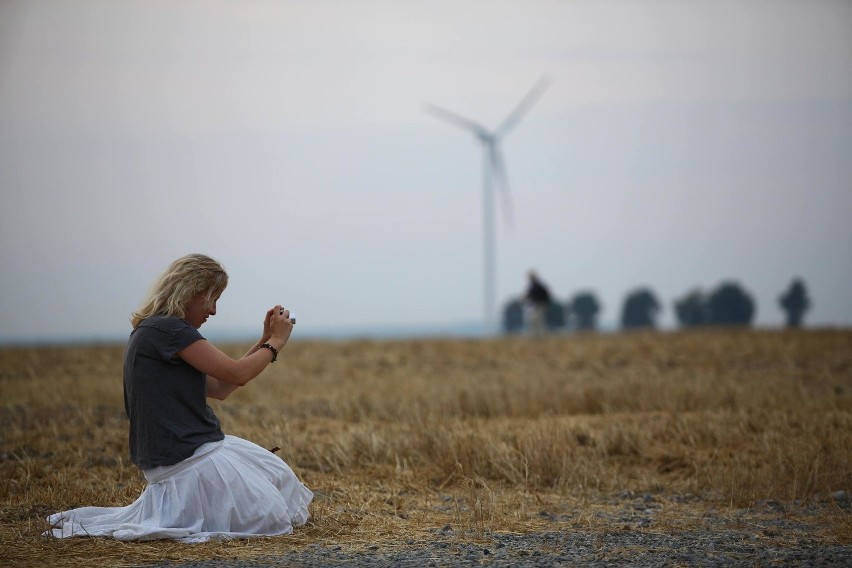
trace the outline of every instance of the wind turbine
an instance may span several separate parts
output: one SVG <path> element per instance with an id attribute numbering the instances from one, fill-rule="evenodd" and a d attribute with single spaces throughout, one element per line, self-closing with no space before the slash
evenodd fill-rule
<path id="1" fill-rule="evenodd" d="M 496 330 L 494 317 L 495 277 L 495 211 L 494 186 L 497 186 L 503 201 L 504 218 L 507 225 L 511 225 L 513 216 L 511 199 L 505 165 L 500 148 L 500 142 L 523 117 L 538 100 L 549 85 L 548 77 L 542 77 L 497 128 L 491 131 L 478 123 L 452 112 L 431 104 L 425 105 L 425 110 L 437 118 L 473 133 L 478 141 L 482 144 L 484 152 L 483 187 L 484 304 L 484 322 L 489 333 Z"/>

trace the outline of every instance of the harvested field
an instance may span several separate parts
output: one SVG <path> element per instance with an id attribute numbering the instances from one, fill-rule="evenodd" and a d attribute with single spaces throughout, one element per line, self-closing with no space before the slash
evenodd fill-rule
<path id="1" fill-rule="evenodd" d="M 0 499 L 0 565 L 132 565 L 173 561 L 271 557 L 319 547 L 343 551 L 399 551 L 449 537 L 454 544 L 485 542 L 489 534 L 638 531 L 653 535 L 678 533 L 719 521 L 706 530 L 726 530 L 763 517 L 811 526 L 808 538 L 827 545 L 852 545 L 852 515 L 847 504 L 852 487 L 852 330 L 770 331 L 704 330 L 691 332 L 553 336 L 539 340 L 521 337 L 478 340 L 292 342 L 261 376 L 223 402 L 211 401 L 227 432 L 282 451 L 278 452 L 316 494 L 310 523 L 288 537 L 190 545 L 167 542 L 123 543 L 102 539 L 59 540 L 42 537 L 46 514 L 84 505 L 112 506 L 132 503 L 145 485 L 141 474 L 129 463 L 121 378 L 123 346 L 0 347 Z M 791 545 L 790 535 L 767 522 L 760 531 L 775 546 Z M 226 345 L 225 350 L 238 357 L 247 345 Z"/>

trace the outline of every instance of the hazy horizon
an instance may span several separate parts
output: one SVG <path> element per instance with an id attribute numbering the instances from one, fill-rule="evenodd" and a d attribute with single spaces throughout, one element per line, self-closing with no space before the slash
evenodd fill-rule
<path id="1" fill-rule="evenodd" d="M 527 270 L 534 267 L 560 301 L 590 289 L 602 302 L 601 324 L 615 325 L 626 293 L 643 285 L 652 289 L 663 305 L 660 328 L 675 328 L 672 302 L 696 287 L 708 292 L 724 281 L 736 281 L 755 298 L 757 327 L 781 327 L 785 317 L 776 300 L 795 277 L 804 278 L 814 305 L 804 319 L 806 327 L 852 327 L 852 4 L 844 2 L 555 1 L 505 2 L 185 2 L 8 0 L 0 9 L 0 341 L 121 336 L 152 281 L 176 257 L 199 251 L 221 260 L 232 279 L 207 330 L 257 329 L 266 309 L 279 302 L 299 313 L 297 332 L 308 336 L 336 329 L 433 328 L 482 321 L 482 150 L 471 135 L 425 114 L 423 104 L 431 102 L 491 128 L 499 124 L 541 76 L 550 77 L 551 87 L 502 143 L 515 211 L 511 228 L 497 211 L 497 307 L 525 290 Z"/>

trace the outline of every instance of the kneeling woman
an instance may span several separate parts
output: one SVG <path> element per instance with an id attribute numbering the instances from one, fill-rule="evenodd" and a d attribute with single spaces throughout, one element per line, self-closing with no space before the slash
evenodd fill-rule
<path id="1" fill-rule="evenodd" d="M 272 452 L 245 440 L 223 434 L 218 420 L 205 398 L 222 399 L 260 374 L 286 344 L 293 328 L 288 311 L 276 306 L 265 313 L 262 338 L 240 359 L 236 361 L 206 341 L 198 330 L 208 317 L 216 314 L 216 303 L 227 284 L 227 274 L 220 264 L 207 256 L 194 254 L 176 260 L 154 285 L 147 300 L 132 317 L 132 329 L 124 359 L 124 404 L 130 422 L 129 445 L 132 460 L 143 472 L 148 484 L 138 500 L 126 507 L 84 507 L 49 516 L 54 537 L 101 536 L 125 540 L 175 539 L 187 542 L 202 542 L 212 539 L 287 534 L 307 521 L 312 494 L 297 478 L 289 466 Z"/>

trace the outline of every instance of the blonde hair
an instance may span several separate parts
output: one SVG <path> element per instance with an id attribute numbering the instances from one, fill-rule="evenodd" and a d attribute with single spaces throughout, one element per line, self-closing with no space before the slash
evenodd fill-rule
<path id="1" fill-rule="evenodd" d="M 131 318 L 132 328 L 136 329 L 143 320 L 157 314 L 177 316 L 183 318 L 186 314 L 186 308 L 192 298 L 201 293 L 205 293 L 208 306 L 223 292 L 228 282 L 228 275 L 219 262 L 205 255 L 199 254 L 189 254 L 174 261 L 154 284 L 138 310 L 132 313 Z"/>

